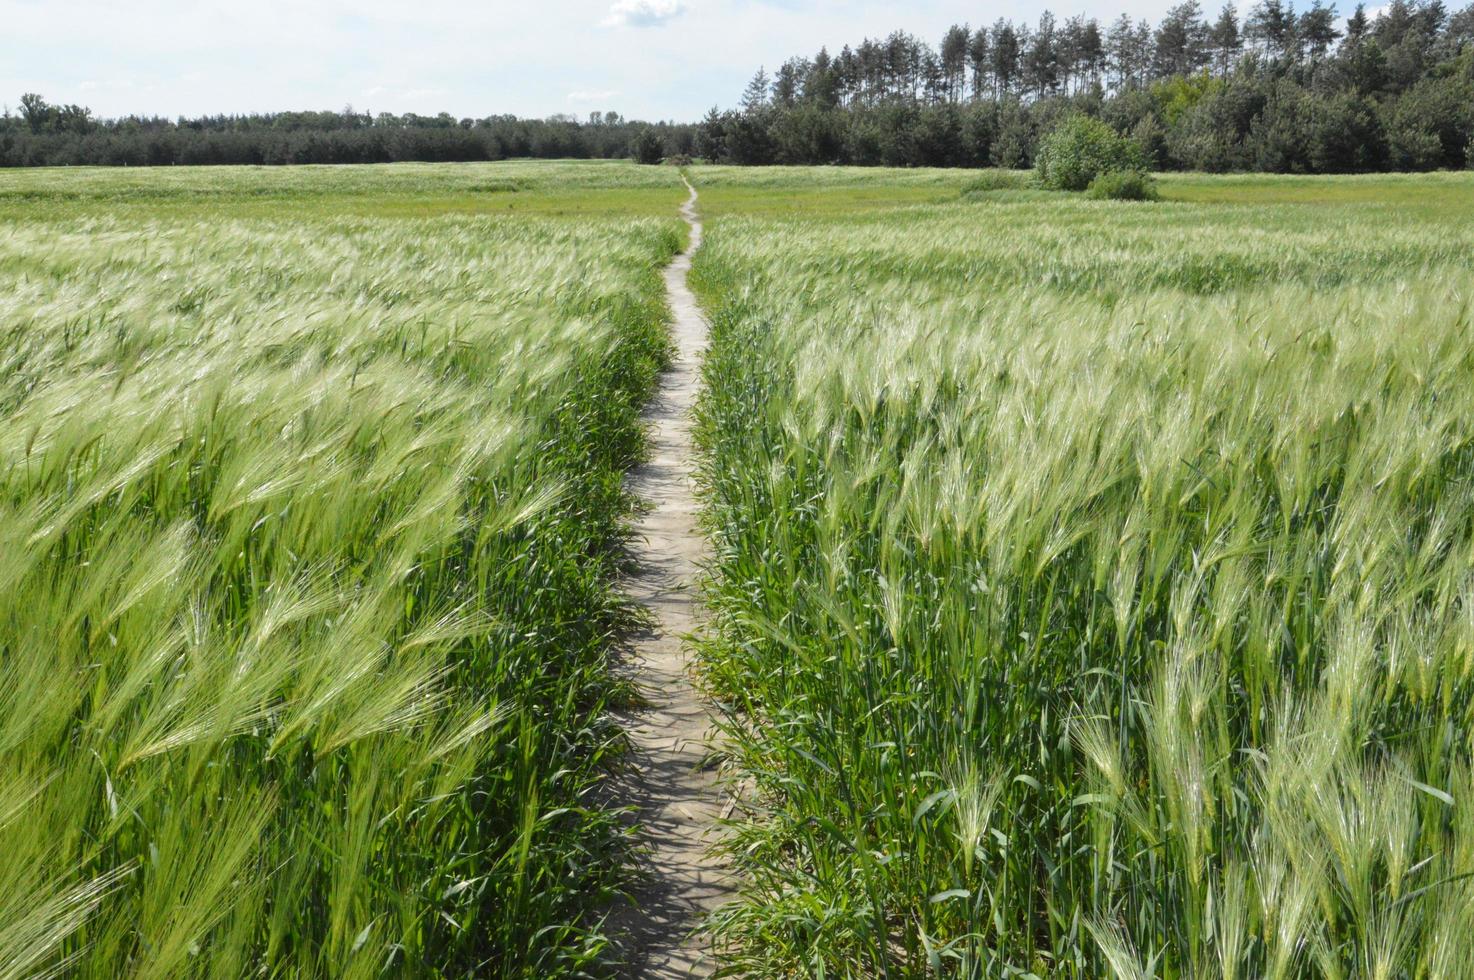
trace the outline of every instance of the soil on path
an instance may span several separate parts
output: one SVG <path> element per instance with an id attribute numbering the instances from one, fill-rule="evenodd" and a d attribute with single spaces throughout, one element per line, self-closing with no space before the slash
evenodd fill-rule
<path id="1" fill-rule="evenodd" d="M 624 720 L 634 747 L 634 768 L 622 781 L 622 794 L 636 808 L 649 850 L 647 883 L 635 894 L 636 906 L 617 913 L 615 927 L 628 929 L 633 941 L 632 976 L 666 979 L 709 976 L 715 967 L 700 934 L 692 935 L 704 915 L 728 897 L 730 876 L 723 863 L 709 852 L 723 805 L 717 774 L 710 762 L 714 716 L 691 682 L 689 654 L 682 638 L 696 627 L 695 579 L 706 545 L 697 525 L 698 506 L 694 491 L 690 412 L 698 389 L 701 358 L 707 342 L 707 325 L 687 284 L 692 254 L 701 244 L 702 226 L 695 213 L 696 191 L 687 183 L 690 195 L 680 212 L 691 227 L 690 244 L 664 271 L 667 297 L 674 316 L 675 355 L 645 413 L 652 456 L 629 474 L 628 487 L 650 506 L 637 525 L 632 553 L 635 569 L 625 582 L 628 593 L 652 613 L 653 627 L 635 640 L 628 667 L 647 703 Z"/>

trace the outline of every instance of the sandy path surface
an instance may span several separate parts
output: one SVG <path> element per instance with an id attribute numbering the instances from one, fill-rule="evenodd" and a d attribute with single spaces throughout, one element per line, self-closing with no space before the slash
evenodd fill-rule
<path id="1" fill-rule="evenodd" d="M 695 579 L 706 545 L 697 525 L 698 506 L 694 492 L 690 411 L 698 388 L 701 357 L 707 342 L 707 325 L 686 282 L 693 252 L 701 245 L 702 227 L 695 213 L 695 189 L 680 211 L 691 227 L 690 245 L 664 271 L 668 302 L 674 314 L 675 357 L 646 410 L 652 456 L 629 474 L 629 488 L 651 506 L 637 526 L 633 555 L 636 569 L 626 581 L 627 593 L 653 612 L 653 630 L 636 638 L 628 668 L 649 704 L 624 720 L 634 745 L 634 769 L 623 781 L 622 792 L 637 809 L 649 850 L 649 883 L 635 895 L 639 908 L 622 910 L 615 925 L 629 929 L 635 942 L 633 976 L 656 978 L 709 977 L 714 967 L 701 936 L 690 935 L 704 914 L 729 896 L 729 875 L 721 861 L 708 853 L 724 803 L 708 747 L 713 734 L 711 709 L 692 686 L 688 653 L 681 637 L 696 628 Z"/>

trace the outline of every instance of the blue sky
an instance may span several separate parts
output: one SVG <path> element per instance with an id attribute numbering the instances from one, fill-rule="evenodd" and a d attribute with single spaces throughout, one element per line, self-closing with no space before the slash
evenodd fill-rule
<path id="1" fill-rule="evenodd" d="M 951 22 L 990 23 L 999 16 L 1034 21 L 1047 4 L 1028 0 L 859 3 L 836 0 L 531 0 L 525 3 L 413 0 L 0 0 L 0 102 L 14 106 L 22 92 L 38 91 L 54 102 L 77 102 L 107 117 L 134 112 L 169 115 L 353 106 L 359 110 L 483 115 L 508 112 L 531 117 L 612 109 L 634 118 L 695 119 L 712 104 L 732 105 L 757 65 L 773 66 L 786 58 L 904 28 L 934 41 Z M 1088 1 L 1053 7 L 1058 16 L 1084 12 L 1108 21 L 1124 11 L 1156 20 L 1171 0 Z"/>

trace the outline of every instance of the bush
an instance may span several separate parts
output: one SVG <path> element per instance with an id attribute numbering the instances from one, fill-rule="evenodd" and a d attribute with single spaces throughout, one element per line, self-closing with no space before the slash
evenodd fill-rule
<path id="1" fill-rule="evenodd" d="M 1375 108 L 1371 103 L 1350 95 L 1340 95 L 1327 98 L 1317 98 L 1314 111 L 1308 123 L 1308 162 L 1316 173 L 1351 173 L 1382 169 L 1386 163 L 1388 152 L 1382 125 Z"/>
<path id="2" fill-rule="evenodd" d="M 1149 175 L 1140 171 L 1109 171 L 1098 176 L 1088 185 L 1087 196 L 1093 199 L 1110 200 L 1153 201 L 1160 199 L 1155 180 Z"/>
<path id="3" fill-rule="evenodd" d="M 1468 80 L 1450 76 L 1425 79 L 1406 92 L 1397 103 L 1389 126 L 1394 162 L 1399 169 L 1424 170 L 1462 167 L 1465 163 L 1465 147 L 1474 137 L 1474 85 Z"/>
<path id="4" fill-rule="evenodd" d="M 635 135 L 631 143 L 631 156 L 637 163 L 649 165 L 659 164 L 664 156 L 664 145 L 659 135 L 652 128 L 645 128 Z"/>
<path id="5" fill-rule="evenodd" d="M 1437 169 L 1442 161 L 1443 148 L 1437 134 L 1407 123 L 1399 118 L 1395 123 L 1390 135 L 1391 160 L 1395 169 L 1403 171 L 1427 171 Z"/>
<path id="6" fill-rule="evenodd" d="M 964 108 L 962 127 L 962 164 L 968 167 L 984 167 L 988 165 L 997 130 L 996 121 L 996 113 L 991 105 L 980 104 Z"/>
<path id="7" fill-rule="evenodd" d="M 1154 113 L 1144 117 L 1132 128 L 1130 139 L 1141 162 L 1140 170 L 1160 170 L 1165 168 L 1169 158 L 1167 143 L 1167 131 Z"/>
<path id="8" fill-rule="evenodd" d="M 1303 88 L 1290 79 L 1285 78 L 1273 83 L 1261 112 L 1252 122 L 1245 143 L 1253 158 L 1253 168 L 1263 171 L 1281 173 L 1305 173 L 1311 169 L 1308 158 L 1310 121 L 1314 116 L 1317 105 Z"/>
<path id="9" fill-rule="evenodd" d="M 1031 165 L 1030 152 L 1035 141 L 1035 133 L 1029 117 L 1028 109 L 1016 100 L 1012 100 L 999 107 L 998 128 L 990 147 L 990 161 L 995 167 L 1008 168 L 1025 168 Z"/>
<path id="10" fill-rule="evenodd" d="M 967 182 L 961 189 L 961 196 L 966 197 L 997 191 L 1025 189 L 1028 185 L 1028 179 L 1023 173 L 1000 169 L 982 170 L 974 179 Z"/>
<path id="11" fill-rule="evenodd" d="M 1254 121 L 1263 110 L 1267 97 L 1262 88 L 1246 80 L 1237 80 L 1210 93 L 1178 119 L 1167 133 L 1168 156 L 1172 163 L 1187 169 L 1220 172 L 1252 169 L 1254 161 L 1252 148 L 1245 143 Z"/>
<path id="12" fill-rule="evenodd" d="M 1078 191 L 1086 189 L 1097 176 L 1112 171 L 1139 171 L 1144 169 L 1139 146 L 1133 141 L 1121 136 L 1103 121 L 1075 113 L 1065 118 L 1040 141 L 1036 154 L 1036 166 L 1041 184 L 1048 189 Z"/>

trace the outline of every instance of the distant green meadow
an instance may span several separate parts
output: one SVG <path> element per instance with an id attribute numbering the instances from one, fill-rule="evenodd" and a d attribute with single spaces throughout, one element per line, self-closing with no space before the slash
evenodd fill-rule
<path id="1" fill-rule="evenodd" d="M 709 233 L 692 275 L 714 325 L 698 416 L 705 525 L 713 541 L 700 660 L 749 793 L 728 841 L 742 891 L 712 922 L 722 962 L 739 976 L 1446 977 L 1467 972 L 1474 873 L 1474 174 L 1329 178 L 1160 175 L 1161 203 L 1100 202 L 1032 189 L 1026 176 L 953 171 L 690 167 Z M 610 974 L 625 953 L 604 919 L 637 876 L 639 843 L 604 784 L 625 753 L 611 710 L 632 699 L 610 662 L 638 618 L 617 587 L 632 512 L 622 473 L 645 452 L 639 414 L 669 353 L 659 269 L 685 241 L 674 168 L 562 162 L 349 167 L 0 171 L 0 936 L 0 976 L 576 976 Z"/>
<path id="2" fill-rule="evenodd" d="M 637 168 L 623 162 L 568 162 L 479 164 L 403 164 L 371 166 L 96 168 L 54 168 L 7 171 L 0 175 L 0 216 L 24 222 L 85 213 L 194 219 L 199 217 L 320 218 L 348 216 L 367 217 L 429 218 L 447 214 L 507 216 L 518 212 L 550 217 L 636 215 L 666 218 L 678 226 L 672 213 L 682 189 L 674 169 Z"/>

